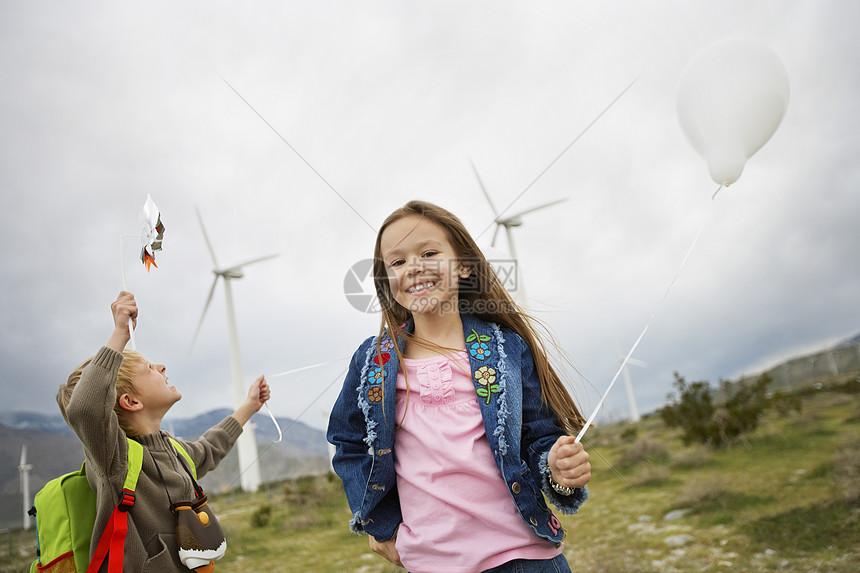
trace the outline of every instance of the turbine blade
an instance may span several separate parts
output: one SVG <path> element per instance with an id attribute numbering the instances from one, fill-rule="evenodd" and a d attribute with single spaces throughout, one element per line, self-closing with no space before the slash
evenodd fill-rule
<path id="1" fill-rule="evenodd" d="M 204 239 L 209 251 L 215 268 L 217 269 L 218 265 L 215 254 L 208 236 L 206 232 L 204 224 L 199 209 L 195 207 L 196 214 L 201 227 Z"/>
<path id="2" fill-rule="evenodd" d="M 190 345 L 188 353 L 190 355 L 192 351 L 207 311 L 210 304 L 212 300 L 217 283 L 219 277 L 216 275 L 211 287 L 199 321 Z"/>
<path id="3" fill-rule="evenodd" d="M 499 218 L 499 213 L 492 201 L 482 181 L 474 164 L 470 158 L 470 164 L 475 175 L 478 181 L 479 185 L 485 196 L 489 204 L 494 215 L 494 217 Z"/>
<path id="4" fill-rule="evenodd" d="M 259 262 L 267 260 L 280 256 L 281 255 L 277 253 L 252 259 L 239 264 L 233 266 L 223 271 L 224 273 L 228 273 L 232 271 L 237 271 L 242 269 L 242 267 Z"/>
<path id="5" fill-rule="evenodd" d="M 555 205 L 562 202 L 567 201 L 567 198 L 560 199 L 536 206 L 506 217 L 505 218 L 506 222 L 508 220 L 515 219 L 529 213 Z"/>

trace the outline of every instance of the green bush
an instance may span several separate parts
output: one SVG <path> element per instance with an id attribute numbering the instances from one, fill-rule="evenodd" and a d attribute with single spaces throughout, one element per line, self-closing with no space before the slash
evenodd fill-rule
<path id="1" fill-rule="evenodd" d="M 620 437 L 624 442 L 636 439 L 638 434 L 638 426 L 631 424 L 623 428 L 621 432 Z"/>
<path id="2" fill-rule="evenodd" d="M 748 385 L 733 384 L 724 380 L 720 382 L 720 395 L 725 397 L 725 402 L 715 406 L 709 382 L 705 381 L 697 381 L 688 384 L 683 376 L 675 372 L 674 386 L 677 392 L 668 396 L 668 405 L 659 410 L 660 416 L 668 427 L 678 427 L 682 429 L 682 439 L 685 444 L 698 443 L 708 444 L 717 447 L 725 446 L 742 434 L 756 429 L 762 416 L 768 405 L 767 388 L 773 380 L 765 373 L 755 383 Z"/>
<path id="3" fill-rule="evenodd" d="M 682 439 L 686 445 L 696 442 L 705 443 L 709 442 L 713 433 L 711 420 L 714 414 L 715 408 L 713 404 L 709 383 L 705 381 L 694 382 L 687 384 L 686 379 L 675 371 L 673 385 L 676 389 L 677 395 L 671 393 L 667 398 L 668 404 L 659 410 L 660 415 L 666 425 L 670 427 L 679 427 L 683 429 Z"/>
<path id="4" fill-rule="evenodd" d="M 272 516 L 272 507 L 268 504 L 260 506 L 252 515 L 252 526 L 255 528 L 262 528 L 268 525 Z"/>
<path id="5" fill-rule="evenodd" d="M 771 403 L 776 412 L 782 417 L 788 417 L 792 410 L 799 415 L 802 411 L 803 404 L 801 395 L 796 392 L 791 392 L 775 391 L 770 399 Z"/>

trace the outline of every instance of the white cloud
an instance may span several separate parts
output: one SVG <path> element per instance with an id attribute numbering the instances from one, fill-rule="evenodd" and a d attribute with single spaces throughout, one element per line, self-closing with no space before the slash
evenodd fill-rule
<path id="1" fill-rule="evenodd" d="M 2 356 L 6 367 L 0 394 L 4 408 L 53 410 L 53 392 L 71 368 L 105 341 L 111 330 L 109 304 L 120 288 L 119 235 L 137 231 L 137 213 L 148 191 L 161 207 L 167 232 L 156 270 L 146 277 L 131 245 L 124 252 L 128 281 L 142 308 L 138 347 L 166 364 L 185 395 L 176 415 L 230 405 L 224 298 L 220 285 L 192 356 L 186 354 L 213 275 L 194 211 L 199 206 L 222 266 L 277 251 L 281 257 L 249 268 L 233 289 L 246 377 L 348 356 L 364 337 L 376 331 L 378 318 L 354 312 L 342 294 L 343 277 L 351 264 L 371 254 L 375 228 L 393 208 L 416 196 L 437 202 L 457 213 L 477 236 L 493 221 L 467 161 L 474 160 L 497 204 L 517 210 L 566 196 L 568 201 L 546 212 L 530 214 L 515 235 L 531 298 L 594 389 L 583 399 L 592 403 L 655 308 L 657 313 L 636 355 L 650 366 L 631 371 L 642 407 L 657 407 L 671 388 L 671 371 L 715 382 L 785 350 L 857 333 L 859 279 L 856 264 L 858 196 L 857 39 L 852 27 L 858 7 L 837 2 L 534 4 L 473 2 L 450 4 L 352 3 L 150 3 L 138 6 L 95 2 L 66 7 L 44 2 L 5 3 L 0 17 L 2 165 L 2 204 L 11 235 L 2 272 Z M 699 49 L 728 36 L 764 41 L 781 56 L 793 88 L 788 113 L 774 137 L 749 163 L 739 182 L 710 201 L 714 188 L 703 162 L 686 143 L 675 119 L 675 90 L 681 70 Z M 272 406 L 280 415 L 298 415 L 339 373 L 336 365 L 277 381 Z M 520 198 L 523 191 L 629 82 L 637 83 Z M 702 236 L 664 303 L 659 303 L 703 221 Z M 299 153 L 292 151 L 218 76 L 226 78 Z M 620 384 L 605 411 L 626 409 Z M 327 391 L 317 410 L 331 405 L 337 390 Z M 311 409 L 304 420 L 320 427 L 323 418 Z"/>

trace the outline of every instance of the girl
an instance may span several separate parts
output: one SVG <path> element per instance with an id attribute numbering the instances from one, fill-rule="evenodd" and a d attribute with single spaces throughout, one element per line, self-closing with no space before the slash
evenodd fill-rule
<path id="1" fill-rule="evenodd" d="M 571 571 L 562 553 L 565 532 L 544 501 L 543 492 L 562 513 L 575 513 L 588 496 L 585 486 L 591 477 L 588 456 L 569 434 L 578 431 L 585 422 L 552 366 L 530 319 L 515 304 L 460 221 L 450 212 L 430 203 L 412 201 L 388 216 L 378 233 L 374 254 L 374 283 L 383 313 L 379 336 L 368 338 L 354 355 L 342 390 L 332 412 L 326 437 L 337 449 L 332 463 L 342 481 L 352 513 L 351 530 L 368 533 L 372 550 L 413 572 L 542 571 Z"/>
<path id="2" fill-rule="evenodd" d="M 86 460 L 86 475 L 96 495 L 96 517 L 90 549 L 91 558 L 122 492 L 128 465 L 129 437 L 143 445 L 143 457 L 133 505 L 128 511 L 128 526 L 123 553 L 123 570 L 139 572 L 188 572 L 192 568 L 202 573 L 209 573 L 227 545 L 203 553 L 208 547 L 180 548 L 172 505 L 181 500 L 197 500 L 205 503 L 188 467 L 170 441 L 171 436 L 161 429 L 162 418 L 182 396 L 175 386 L 169 385 L 165 366 L 148 362 L 141 354 L 124 349 L 129 340 L 129 321 L 137 321 L 138 310 L 133 294 L 123 291 L 111 305 L 115 328 L 106 345 L 74 371 L 58 393 L 57 400 L 64 417 L 83 443 Z M 198 440 L 178 442 L 194 463 L 198 477 L 215 468 L 232 447 L 246 423 L 270 397 L 269 385 L 261 375 L 252 385 L 246 399 L 235 412 L 207 431 Z M 97 570 L 108 571 L 110 554 Z"/>

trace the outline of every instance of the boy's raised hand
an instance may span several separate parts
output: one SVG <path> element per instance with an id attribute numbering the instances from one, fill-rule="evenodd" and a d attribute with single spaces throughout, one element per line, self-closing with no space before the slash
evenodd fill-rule
<path id="1" fill-rule="evenodd" d="M 247 396 L 245 400 L 242 404 L 232 415 L 240 424 L 244 425 L 256 412 L 260 410 L 265 403 L 270 397 L 270 388 L 263 374 L 252 383 Z"/>
<path id="2" fill-rule="evenodd" d="M 126 291 L 121 291 L 115 301 L 111 304 L 111 308 L 114 325 L 114 330 L 106 346 L 121 353 L 130 339 L 129 326 L 129 322 L 135 327 L 138 314 L 138 308 L 133 294 Z"/>
<path id="3" fill-rule="evenodd" d="M 260 375 L 251 385 L 246 399 L 254 409 L 254 412 L 259 411 L 262 406 L 270 399 L 270 387 L 266 380 L 264 375 Z"/>
<path id="4" fill-rule="evenodd" d="M 579 488 L 587 484 L 591 476 L 590 469 L 589 456 L 581 443 L 576 443 L 574 436 L 561 436 L 552 447 L 548 455 L 547 463 L 551 471 L 553 480 L 561 486 Z"/>

